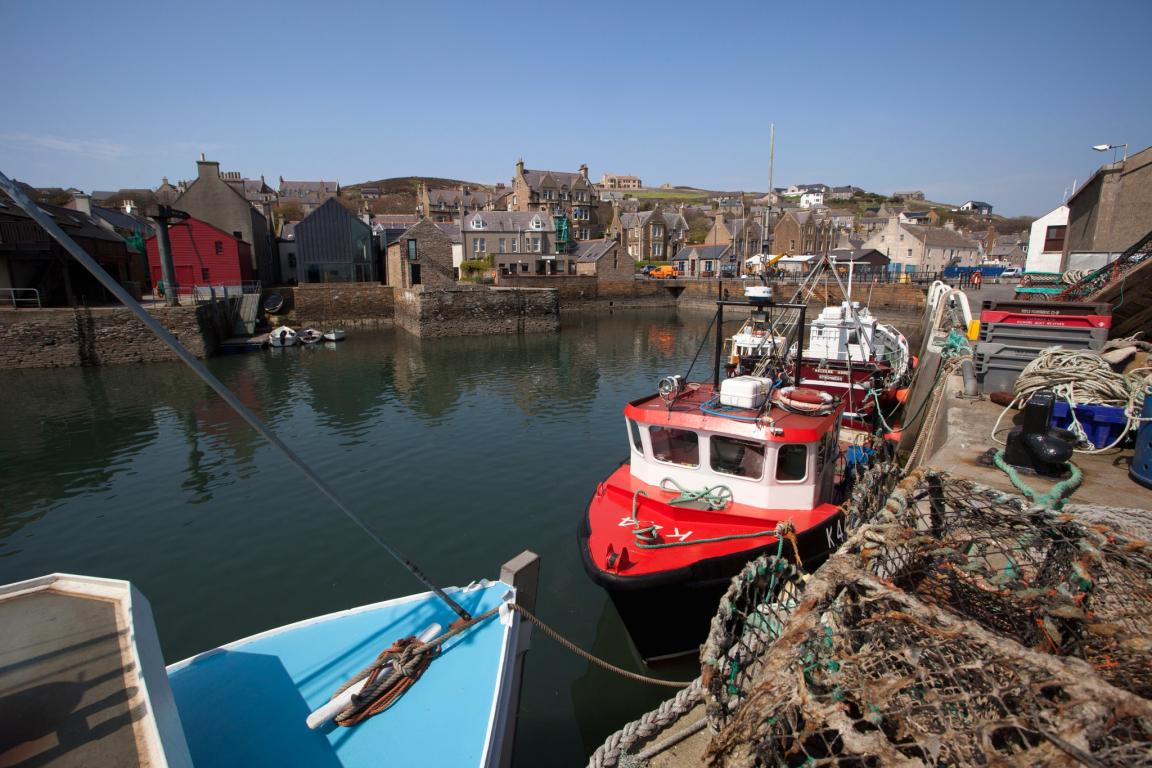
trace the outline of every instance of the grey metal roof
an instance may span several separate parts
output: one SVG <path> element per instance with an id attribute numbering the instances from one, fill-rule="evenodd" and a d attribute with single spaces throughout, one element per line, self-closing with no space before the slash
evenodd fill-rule
<path id="1" fill-rule="evenodd" d="M 154 232 L 155 226 L 152 222 L 144 217 L 124 213 L 118 210 L 93 206 L 92 211 L 93 217 L 104 221 L 116 228 L 140 233 L 149 236 Z"/>

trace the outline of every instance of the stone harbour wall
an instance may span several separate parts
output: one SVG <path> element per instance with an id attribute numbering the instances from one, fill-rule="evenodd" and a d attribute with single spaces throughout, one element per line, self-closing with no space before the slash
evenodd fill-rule
<path id="1" fill-rule="evenodd" d="M 301 284 L 288 289 L 274 290 L 286 296 L 286 307 L 292 307 L 292 322 L 303 327 L 310 326 L 320 327 L 388 325 L 393 324 L 396 308 L 395 291 L 394 287 L 373 283 L 319 283 L 315 284 Z"/>
<path id="2" fill-rule="evenodd" d="M 396 289 L 395 321 L 398 326 L 418 337 L 431 337 L 556 332 L 560 326 L 560 293 L 554 289 L 516 289 L 467 286 L 448 289 Z"/>
<path id="3" fill-rule="evenodd" d="M 121 307 L 67 308 L 0 310 L 0 369 L 89 366 L 177 360 L 177 356 L 128 310 Z M 205 304 L 200 306 L 150 307 L 149 311 L 197 357 L 203 358 L 215 352 L 224 334 L 221 306 Z"/>

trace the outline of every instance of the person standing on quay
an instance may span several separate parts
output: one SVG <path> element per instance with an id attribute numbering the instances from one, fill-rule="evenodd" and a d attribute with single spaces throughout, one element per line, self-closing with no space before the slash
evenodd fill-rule
<path id="1" fill-rule="evenodd" d="M 971 276 L 971 282 L 973 290 L 980 290 L 982 281 L 982 273 L 979 271 L 974 271 Z"/>

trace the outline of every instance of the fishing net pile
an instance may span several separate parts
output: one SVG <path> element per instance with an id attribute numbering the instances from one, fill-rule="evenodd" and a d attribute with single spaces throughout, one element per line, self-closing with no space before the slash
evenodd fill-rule
<path id="1" fill-rule="evenodd" d="M 940 473 L 913 472 L 815 575 L 807 577 L 772 557 L 755 561 L 733 582 L 702 655 L 706 707 L 711 731 L 711 766 L 1047 765 L 1152 766 L 1152 549 L 1111 527 L 1035 510 L 1018 497 Z"/>

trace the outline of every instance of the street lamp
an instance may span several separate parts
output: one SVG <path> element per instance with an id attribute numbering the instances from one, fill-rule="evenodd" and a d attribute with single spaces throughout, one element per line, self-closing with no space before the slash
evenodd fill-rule
<path id="1" fill-rule="evenodd" d="M 1099 144 L 1092 147 L 1094 151 L 1104 152 L 1110 149 L 1114 150 L 1122 147 L 1124 151 L 1123 159 L 1125 162 L 1127 158 L 1128 144 Z M 1115 153 L 1114 151 L 1113 159 L 1113 163 L 1115 163 Z"/>

